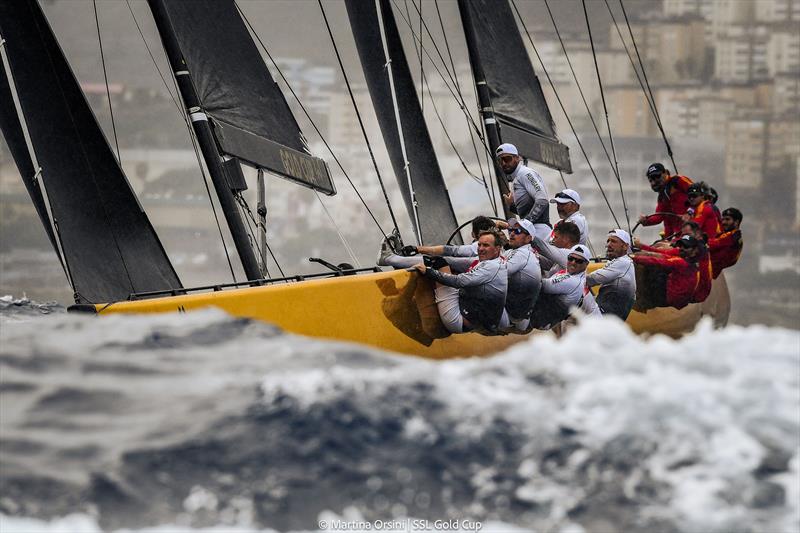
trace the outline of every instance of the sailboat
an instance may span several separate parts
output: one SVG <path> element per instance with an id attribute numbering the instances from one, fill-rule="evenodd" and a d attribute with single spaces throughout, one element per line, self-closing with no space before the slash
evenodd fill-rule
<path id="1" fill-rule="evenodd" d="M 440 322 L 430 282 L 414 273 L 367 268 L 335 267 L 321 274 L 265 279 L 236 202 L 247 185 L 241 165 L 276 174 L 296 184 L 331 196 L 337 191 L 325 161 L 312 155 L 284 96 L 270 74 L 233 0 L 148 0 L 195 139 L 200 149 L 248 281 L 199 287 L 184 287 L 98 124 L 36 0 L 13 0 L 0 3 L 3 68 L 0 72 L 0 126 L 49 239 L 73 289 L 76 304 L 69 310 L 94 314 L 184 312 L 215 306 L 233 315 L 266 321 L 298 334 L 359 343 L 401 353 L 437 358 L 489 355 L 528 337 L 524 335 L 449 334 Z M 417 243 L 460 242 L 459 227 L 431 142 L 389 0 L 344 1 L 373 104 L 414 231 Z M 558 140 L 544 94 L 529 59 L 506 0 L 458 0 L 489 154 L 502 142 L 513 142 L 526 158 L 566 172 L 572 171 L 567 147 Z M 678 334 L 691 330 L 705 312 L 721 323 L 727 319 L 727 291 L 719 290 L 713 301 L 679 310 L 659 309 L 632 313 L 627 322 L 636 332 Z M 501 192 L 509 190 L 505 177 L 498 171 L 497 184 Z"/>

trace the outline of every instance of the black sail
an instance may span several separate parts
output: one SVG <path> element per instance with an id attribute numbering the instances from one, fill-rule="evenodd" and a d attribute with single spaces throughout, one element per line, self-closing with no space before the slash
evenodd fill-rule
<path id="1" fill-rule="evenodd" d="M 479 60 L 489 91 L 493 110 L 500 127 L 501 140 L 516 145 L 523 156 L 559 170 L 571 172 L 568 148 L 558 140 L 553 121 L 538 78 L 534 71 L 517 26 L 514 14 L 507 0 L 459 0 L 465 32 L 470 32 L 476 43 L 474 52 Z"/>
<path id="2" fill-rule="evenodd" d="M 423 243 L 444 243 L 458 226 L 448 193 L 435 154 L 401 42 L 389 0 L 380 0 L 381 21 L 378 17 L 378 10 L 374 0 L 344 0 L 370 94 L 397 180 L 413 224 L 415 220 L 413 198 L 408 184 L 397 117 L 395 111 L 381 32 L 382 21 L 392 71 L 396 100 L 414 194 L 416 200 L 419 223 L 415 228 L 421 236 Z"/>
<path id="3" fill-rule="evenodd" d="M 300 129 L 280 89 L 271 76 L 242 19 L 233 0 L 166 0 L 160 4 L 177 41 L 204 112 L 211 118 L 215 136 L 222 151 L 254 166 L 268 169 L 302 185 L 315 189 L 330 195 L 335 194 L 335 189 L 324 161 L 310 155 Z"/>
<path id="4" fill-rule="evenodd" d="M 105 302 L 125 299 L 133 292 L 178 289 L 181 284 L 146 215 L 143 211 L 110 148 L 36 0 L 5 0 L 0 3 L 0 33 L 4 39 L 12 76 L 33 149 L 42 171 L 41 177 L 48 197 L 55 225 L 78 302 Z M 7 140 L 15 136 L 13 126 L 7 134 L 5 119 L 3 125 Z M 20 171 L 24 175 L 30 172 L 24 163 Z"/>
<path id="5" fill-rule="evenodd" d="M 59 258 L 63 262 L 47 209 L 42 191 L 36 174 L 36 170 L 29 151 L 6 73 L 4 68 L 0 68 L 0 127 L 27 190 L 47 234 L 49 240 Z"/>

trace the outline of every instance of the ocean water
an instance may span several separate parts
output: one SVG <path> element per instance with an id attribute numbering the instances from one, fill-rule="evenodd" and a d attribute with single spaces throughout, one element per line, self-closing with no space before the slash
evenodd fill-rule
<path id="1" fill-rule="evenodd" d="M 209 311 L 179 315 L 84 317 L 66 315 L 63 306 L 0 298 L 0 528 L 1 532 L 351 531 L 631 532 L 797 532 L 800 528 L 800 332 L 760 327 L 713 330 L 705 323 L 683 340 L 635 337 L 622 323 L 607 319 L 586 320 L 560 339 L 543 335 L 492 358 L 433 362 L 368 348 L 289 335 L 269 325 Z"/>

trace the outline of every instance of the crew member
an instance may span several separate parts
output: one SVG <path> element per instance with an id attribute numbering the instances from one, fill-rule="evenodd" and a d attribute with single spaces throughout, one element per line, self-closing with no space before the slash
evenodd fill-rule
<path id="1" fill-rule="evenodd" d="M 692 182 L 689 178 L 679 175 L 673 175 L 660 163 L 653 163 L 648 168 L 646 174 L 652 190 L 658 194 L 656 212 L 650 216 L 640 215 L 639 222 L 642 226 L 652 226 L 663 222 L 665 235 L 669 236 L 678 232 L 682 221 L 680 216 L 687 212 L 687 191 Z"/>
<path id="2" fill-rule="evenodd" d="M 576 306 L 580 307 L 585 294 L 585 272 L 589 262 L 591 254 L 585 245 L 577 244 L 568 251 L 566 269 L 560 271 L 556 274 L 542 280 L 542 289 L 533 311 L 530 322 L 531 327 L 539 329 L 548 329 L 565 319 L 569 314 L 571 307 Z"/>
<path id="3" fill-rule="evenodd" d="M 542 281 L 541 270 L 538 258 L 531 248 L 530 244 L 535 231 L 532 223 L 526 219 L 509 219 L 508 224 L 510 250 L 506 250 L 505 257 L 507 262 L 508 290 L 502 324 L 503 329 L 523 332 L 527 330 L 531 313 L 539 295 Z"/>
<path id="4" fill-rule="evenodd" d="M 708 247 L 711 257 L 713 279 L 715 279 L 719 276 L 723 269 L 730 267 L 737 263 L 743 248 L 743 242 L 740 227 L 743 217 L 741 211 L 734 207 L 730 207 L 722 212 L 722 232 L 715 237 L 708 240 Z"/>
<path id="5" fill-rule="evenodd" d="M 453 275 L 447 265 L 438 270 L 428 267 L 423 263 L 414 266 L 419 272 L 436 281 L 435 298 L 440 317 L 446 329 L 454 334 L 475 329 L 492 333 L 496 331 L 504 310 L 508 284 L 506 262 L 500 254 L 503 240 L 497 230 L 481 232 L 478 239 L 478 259 L 474 261 L 466 272 Z"/>
<path id="6" fill-rule="evenodd" d="M 589 288 L 600 285 L 596 300 L 602 314 L 610 314 L 626 320 L 634 304 L 636 296 L 636 280 L 633 262 L 628 255 L 631 244 L 630 236 L 627 231 L 620 229 L 614 229 L 609 232 L 606 245 L 606 254 L 609 260 L 605 266 L 587 275 L 586 281 Z"/>
<path id="7" fill-rule="evenodd" d="M 376 264 L 380 266 L 391 266 L 395 268 L 409 268 L 423 262 L 421 254 L 454 257 L 477 257 L 477 239 L 480 232 L 495 229 L 495 221 L 485 216 L 479 215 L 472 220 L 472 231 L 473 243 L 462 245 L 404 246 L 399 254 L 393 249 L 394 245 L 391 241 L 395 235 L 388 236 L 382 243 Z"/>
<path id="8" fill-rule="evenodd" d="M 698 286 L 700 275 L 697 263 L 697 258 L 699 243 L 697 239 L 688 235 L 682 237 L 673 245 L 679 249 L 679 256 L 669 256 L 661 254 L 648 255 L 636 254 L 632 256 L 634 262 L 638 264 L 654 266 L 667 273 L 665 296 L 665 305 L 681 309 L 691 302 Z"/>
<path id="9" fill-rule="evenodd" d="M 708 297 L 712 288 L 712 264 L 710 255 L 705 242 L 706 236 L 697 223 L 693 221 L 689 221 L 684 224 L 681 229 L 682 237 L 688 235 L 694 237 L 698 243 L 698 250 L 695 258 L 698 268 L 698 283 L 691 301 L 697 303 L 705 301 Z M 681 249 L 673 245 L 668 247 L 642 246 L 641 255 L 664 256 L 679 256 Z M 679 242 L 679 238 L 674 242 Z"/>
<path id="10" fill-rule="evenodd" d="M 527 219 L 533 223 L 537 234 L 545 238 L 549 235 L 551 228 L 549 220 L 549 197 L 542 177 L 535 171 L 523 165 L 517 149 L 513 144 L 506 143 L 500 145 L 496 151 L 496 156 L 499 166 L 506 175 L 509 182 L 513 182 L 511 191 L 503 196 L 503 200 L 507 207 L 521 218 Z"/>
<path id="11" fill-rule="evenodd" d="M 687 195 L 689 208 L 684 216 L 684 221 L 692 220 L 697 223 L 704 234 L 709 238 L 717 235 L 720 231 L 720 226 L 713 208 L 713 204 L 705 199 L 708 192 L 708 186 L 703 182 L 699 182 L 691 184 L 687 190 Z"/>
<path id="12" fill-rule="evenodd" d="M 540 255 L 540 262 L 545 272 L 552 274 L 562 268 L 566 268 L 568 252 L 574 245 L 579 244 L 580 231 L 577 225 L 571 222 L 562 221 L 561 223 L 557 224 L 553 230 L 551 239 L 545 239 L 535 235 L 533 241 L 533 245 Z"/>
<path id="13" fill-rule="evenodd" d="M 708 189 L 708 193 L 706 196 L 706 200 L 708 200 L 711 204 L 719 224 L 721 225 L 722 219 L 722 215 L 720 210 L 717 204 L 719 197 L 718 193 L 714 188 L 709 186 Z"/>
<path id="14" fill-rule="evenodd" d="M 556 206 L 560 221 L 556 222 L 556 226 L 562 222 L 571 222 L 577 225 L 580 231 L 580 238 L 579 243 L 588 246 L 588 225 L 586 219 L 580 211 L 581 197 L 577 191 L 570 189 L 564 189 L 555 195 L 555 197 L 549 201 L 557 205 Z"/>

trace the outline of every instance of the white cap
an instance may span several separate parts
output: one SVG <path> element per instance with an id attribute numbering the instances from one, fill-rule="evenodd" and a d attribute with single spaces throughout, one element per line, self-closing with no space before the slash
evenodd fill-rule
<path id="1" fill-rule="evenodd" d="M 608 235 L 616 237 L 622 241 L 630 247 L 631 245 L 631 240 L 630 236 L 627 231 L 620 229 L 614 229 L 609 231 Z"/>
<path id="2" fill-rule="evenodd" d="M 577 255 L 583 258 L 588 262 L 591 258 L 590 252 L 587 246 L 581 244 L 577 244 L 571 248 L 568 254 L 568 257 L 572 255 Z"/>
<path id="3" fill-rule="evenodd" d="M 515 155 L 519 155 L 518 151 L 515 145 L 508 143 L 504 143 L 499 146 L 496 151 L 496 156 L 498 157 L 505 154 Z"/>
<path id="4" fill-rule="evenodd" d="M 550 200 L 550 203 L 565 203 L 574 202 L 579 205 L 581 204 L 581 199 L 579 194 L 577 191 L 570 189 L 565 189 L 555 195 L 555 198 Z"/>
<path id="5" fill-rule="evenodd" d="M 535 230 L 534 225 L 529 219 L 523 219 L 511 218 L 507 221 L 510 228 L 516 225 L 521 226 L 531 237 L 535 236 Z"/>

